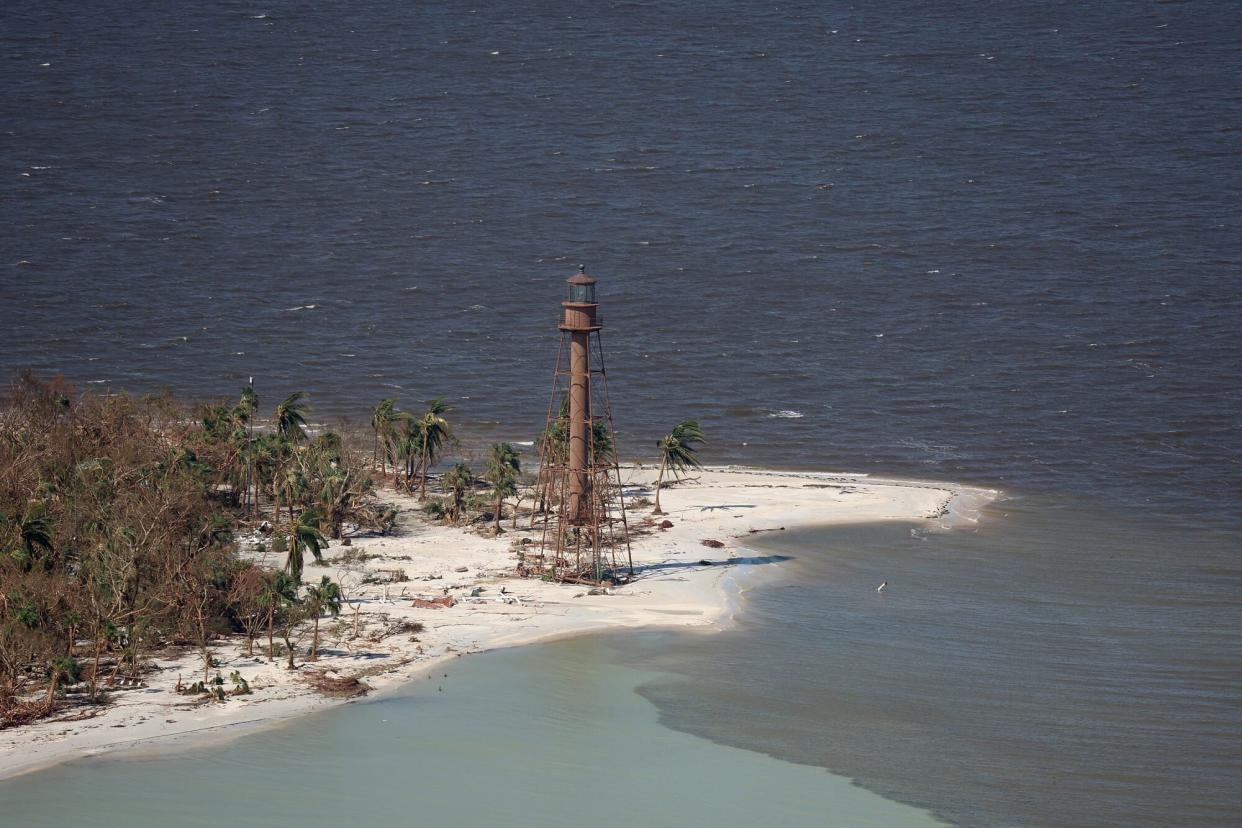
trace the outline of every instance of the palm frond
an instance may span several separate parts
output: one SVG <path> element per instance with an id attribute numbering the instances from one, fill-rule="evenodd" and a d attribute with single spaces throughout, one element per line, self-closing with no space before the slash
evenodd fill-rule
<path id="1" fill-rule="evenodd" d="M 676 475 L 689 469 L 700 468 L 701 464 L 696 455 L 696 444 L 706 443 L 705 438 L 698 421 L 686 420 L 676 425 L 671 433 L 660 439 L 657 444 L 665 463 Z"/>
<path id="2" fill-rule="evenodd" d="M 305 428 L 308 405 L 305 401 L 305 392 L 298 391 L 291 394 L 277 406 L 274 416 L 278 435 L 291 442 L 299 442 L 306 438 Z"/>

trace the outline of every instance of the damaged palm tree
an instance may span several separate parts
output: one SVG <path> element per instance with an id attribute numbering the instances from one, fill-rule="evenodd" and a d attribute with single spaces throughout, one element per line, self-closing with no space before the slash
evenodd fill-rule
<path id="1" fill-rule="evenodd" d="M 634 575 L 600 334 L 602 325 L 595 296 L 596 280 L 581 271 L 568 280 L 568 296 L 562 303 L 561 338 L 546 426 L 539 438 L 540 471 L 536 479 L 536 518 L 542 521 L 542 538 L 535 551 L 522 553 L 519 573 L 565 582 L 600 584 L 628 582 Z"/>

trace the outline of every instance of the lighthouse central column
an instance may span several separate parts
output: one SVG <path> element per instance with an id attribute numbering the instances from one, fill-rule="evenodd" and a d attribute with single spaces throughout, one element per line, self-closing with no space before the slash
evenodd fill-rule
<path id="1" fill-rule="evenodd" d="M 591 414 L 589 380 L 590 373 L 589 344 L 589 333 L 585 331 L 575 331 L 571 334 L 569 416 L 569 514 L 572 524 L 580 525 L 589 519 L 589 479 Z"/>

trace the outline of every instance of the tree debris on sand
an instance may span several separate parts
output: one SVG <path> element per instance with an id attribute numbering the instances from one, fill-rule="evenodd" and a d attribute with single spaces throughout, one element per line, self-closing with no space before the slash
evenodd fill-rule
<path id="1" fill-rule="evenodd" d="M 374 689 L 356 676 L 333 675 L 332 671 L 324 670 L 307 669 L 302 672 L 304 680 L 308 686 L 326 696 L 334 698 L 352 698 L 362 696 Z"/>
<path id="2" fill-rule="evenodd" d="M 452 596 L 437 597 L 439 598 L 429 599 L 415 598 L 412 602 L 413 608 L 426 609 L 434 609 L 449 608 L 455 606 L 457 602 Z"/>

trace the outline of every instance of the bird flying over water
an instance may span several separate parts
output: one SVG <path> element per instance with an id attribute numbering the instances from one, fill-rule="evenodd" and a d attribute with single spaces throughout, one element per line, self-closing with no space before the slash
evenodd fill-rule
<path id="1" fill-rule="evenodd" d="M 887 581 L 883 581 L 876 589 L 877 592 L 882 592 L 887 586 Z"/>

